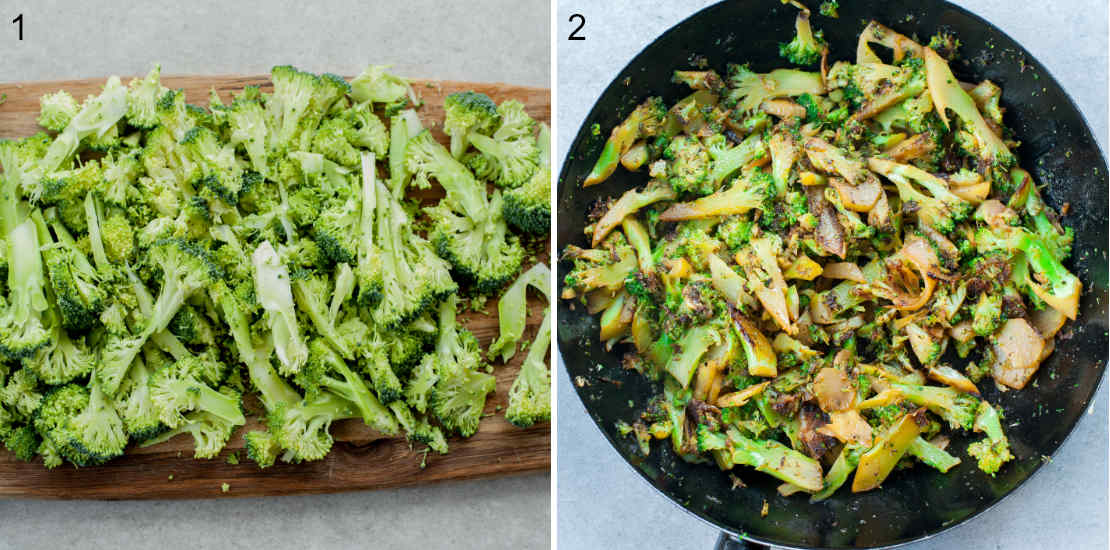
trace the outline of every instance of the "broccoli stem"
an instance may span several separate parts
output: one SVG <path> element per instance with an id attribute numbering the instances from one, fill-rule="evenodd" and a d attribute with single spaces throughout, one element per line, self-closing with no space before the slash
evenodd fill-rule
<path id="1" fill-rule="evenodd" d="M 947 473 L 951 468 L 961 463 L 960 459 L 951 455 L 944 450 L 932 444 L 919 435 L 913 441 L 907 450 L 908 453 L 943 473 Z"/>
<path id="2" fill-rule="evenodd" d="M 822 469 L 818 462 L 801 453 L 773 440 L 754 440 L 741 435 L 738 430 L 730 429 L 728 435 L 732 448 L 731 458 L 733 463 L 749 466 L 810 492 L 817 492 L 823 489 Z"/>
<path id="3" fill-rule="evenodd" d="M 822 489 L 812 495 L 809 502 L 814 503 L 822 501 L 828 498 L 845 483 L 857 466 L 861 452 L 860 448 L 845 446 L 825 476 Z"/>

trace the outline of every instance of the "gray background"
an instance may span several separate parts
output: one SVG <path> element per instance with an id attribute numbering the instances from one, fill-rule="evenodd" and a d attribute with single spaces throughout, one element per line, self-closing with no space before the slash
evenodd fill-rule
<path id="1" fill-rule="evenodd" d="M 548 1 L 482 0 L 471 4 L 430 0 L 355 2 L 146 0 L 142 2 L 15 2 L 6 0 L 0 3 L 0 81 L 48 80 L 145 73 L 153 62 L 161 62 L 164 74 L 266 73 L 274 64 L 293 64 L 312 71 L 353 75 L 370 63 L 393 63 L 398 74 L 418 77 L 550 86 L 550 5 Z M 0 500 L 0 548 L 352 548 L 549 548 L 550 475 L 530 475 L 492 480 L 436 484 L 417 488 L 318 496 L 147 502 L 65 502 Z M 20 10 L 25 14 L 24 42 L 17 42 L 11 20 Z"/>
<path id="2" fill-rule="evenodd" d="M 563 368 L 559 368 L 558 411 L 558 537 L 560 549 L 711 548 L 717 536 L 715 529 L 688 515 L 650 488 L 609 446 L 585 412 Z M 1104 383 L 1092 409 L 1049 465 L 993 510 L 952 531 L 909 547 L 916 550 L 949 548 L 976 549 L 1015 548 L 1107 549 L 1107 389 Z M 609 1 L 561 0 L 557 9 L 559 159 L 563 159 L 586 114 L 615 74 L 652 39 L 711 1 L 640 0 L 632 10 Z M 1107 2 L 1103 0 L 1040 2 L 1028 9 L 1013 0 L 956 0 L 960 4 L 995 24 L 1024 46 L 1052 72 L 1079 105 L 1105 151 L 1107 134 Z M 575 26 L 567 22 L 572 12 L 586 15 L 585 41 L 565 41 Z"/>

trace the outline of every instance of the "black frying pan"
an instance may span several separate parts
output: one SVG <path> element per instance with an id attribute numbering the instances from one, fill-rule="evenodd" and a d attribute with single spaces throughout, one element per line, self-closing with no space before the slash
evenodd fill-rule
<path id="1" fill-rule="evenodd" d="M 713 466 L 688 464 L 677 458 L 668 445 L 655 445 L 645 460 L 632 440 L 618 435 L 614 423 L 632 418 L 658 390 L 639 374 L 620 369 L 620 349 L 606 353 L 598 341 L 598 321 L 565 301 L 559 302 L 559 349 L 572 380 L 581 375 L 591 383 L 575 388 L 588 412 L 616 450 L 658 491 L 696 516 L 748 542 L 722 536 L 719 548 L 759 544 L 803 548 L 866 548 L 898 545 L 928 537 L 985 511 L 1028 479 L 1059 447 L 1086 410 L 1105 370 L 1107 343 L 1107 165 L 1079 110 L 1052 76 L 1030 54 L 1000 30 L 970 12 L 942 0 L 856 0 L 841 3 L 840 19 L 813 17 L 830 40 L 833 59 L 854 59 L 856 40 L 865 20 L 874 19 L 904 34 L 926 39 L 939 29 L 954 31 L 962 42 L 962 60 L 952 66 L 958 77 L 970 82 L 988 78 L 1002 87 L 1006 121 L 1023 143 L 1017 153 L 1039 183 L 1050 183 L 1045 199 L 1056 208 L 1068 201 L 1072 209 L 1064 221 L 1075 229 L 1075 253 L 1067 265 L 1085 284 L 1079 319 L 1067 329 L 1071 338 L 1058 338 L 1056 351 L 1041 367 L 1033 383 L 1024 390 L 1000 395 L 990 386 L 984 397 L 1001 405 L 1007 416 L 1008 434 L 1016 460 L 1006 465 L 995 479 L 983 474 L 969 458 L 945 475 L 924 466 L 893 473 L 881 489 L 860 495 L 843 489 L 825 502 L 811 505 L 804 497 L 783 498 L 774 491 L 779 482 L 768 476 L 739 469 L 749 488 L 733 490 L 729 478 Z M 690 91 L 670 82 L 673 69 L 690 68 L 693 56 L 704 56 L 722 75 L 727 62 L 748 62 L 760 73 L 785 65 L 777 55 L 777 44 L 792 37 L 795 9 L 770 0 L 722 2 L 696 13 L 652 42 L 617 75 L 596 103 L 576 137 L 563 166 L 558 191 L 558 244 L 585 246 L 583 213 L 598 198 L 615 196 L 646 181 L 646 176 L 619 169 L 606 183 L 585 189 L 580 188 L 611 129 L 647 96 L 660 95 L 671 105 Z M 954 455 L 964 456 L 969 437 L 954 437 Z M 768 516 L 759 515 L 764 499 L 770 503 Z M 604 130 L 595 137 L 589 128 L 596 122 Z M 563 261 L 558 267 L 561 280 L 569 268 Z"/>

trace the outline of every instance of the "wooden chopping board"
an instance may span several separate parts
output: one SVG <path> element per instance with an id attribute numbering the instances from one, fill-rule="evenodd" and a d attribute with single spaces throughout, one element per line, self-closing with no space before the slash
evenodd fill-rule
<path id="1" fill-rule="evenodd" d="M 421 446 L 412 446 L 402 437 L 389 438 L 373 431 L 355 419 L 336 423 L 331 429 L 336 441 L 331 453 L 323 460 L 299 464 L 278 463 L 264 470 L 246 459 L 241 434 L 259 427 L 254 417 L 233 436 L 219 457 L 209 460 L 192 459 L 193 439 L 186 435 L 150 448 L 130 448 L 127 454 L 103 466 L 76 469 L 67 463 L 51 471 L 44 468 L 39 459 L 25 464 L 0 447 L 0 495 L 71 499 L 125 499 L 192 498 L 318 493 L 383 488 L 549 470 L 550 466 L 550 429 L 547 423 L 520 430 L 503 419 L 508 392 L 525 354 L 519 352 L 508 365 L 494 363 L 497 384 L 496 393 L 489 396 L 479 431 L 469 439 L 449 438 L 450 454 L 424 453 Z M 412 86 L 425 101 L 419 115 L 440 141 L 447 144 L 447 137 L 441 132 L 444 96 L 457 91 L 473 90 L 487 94 L 498 103 L 511 98 L 523 102 L 532 118 L 550 124 L 550 90 L 510 85 L 416 80 Z M 0 105 L 0 139 L 29 136 L 41 130 L 37 123 L 38 97 L 64 88 L 81 102 L 87 95 L 98 94 L 105 79 L 0 84 L 0 94 L 7 94 L 7 101 Z M 207 106 L 209 90 L 214 88 L 227 104 L 232 92 L 253 84 L 271 92 L 268 75 L 255 76 L 163 76 L 162 83 L 170 89 L 185 89 L 187 102 Z M 485 350 L 498 333 L 497 298 L 487 301 L 485 311 L 460 314 L 461 321 L 476 335 Z M 531 341 L 541 321 L 545 304 L 530 295 L 528 325 L 522 341 Z M 533 246 L 537 257 L 550 264 L 550 244 Z M 443 196 L 440 188 L 420 193 L 425 200 Z M 227 463 L 228 454 L 237 454 L 241 463 L 234 465 Z M 227 492 L 221 491 L 223 482 L 230 486 Z"/>

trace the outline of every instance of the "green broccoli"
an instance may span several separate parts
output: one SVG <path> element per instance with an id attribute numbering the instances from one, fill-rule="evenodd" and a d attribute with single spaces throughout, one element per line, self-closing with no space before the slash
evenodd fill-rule
<path id="1" fill-rule="evenodd" d="M 451 137 L 451 154 L 456 158 L 461 158 L 468 148 L 471 135 L 490 135 L 500 122 L 498 112 L 498 107 L 487 95 L 472 91 L 451 93 L 444 100 L 445 119 L 444 126 L 444 132 Z"/>
<path id="2" fill-rule="evenodd" d="M 550 347 L 550 310 L 548 310 L 518 374 L 509 391 L 509 404 L 505 413 L 506 419 L 515 426 L 524 428 L 550 419 L 550 373 L 544 359 Z"/>
<path id="3" fill-rule="evenodd" d="M 487 394 L 495 390 L 496 377 L 478 371 L 483 365 L 480 347 L 475 337 L 467 329 L 459 329 L 456 325 L 457 296 L 452 296 L 442 302 L 439 309 L 439 337 L 436 348 L 436 374 L 438 378 L 430 393 L 429 400 L 430 409 L 444 427 L 468 438 L 477 431 Z"/>
<path id="4" fill-rule="evenodd" d="M 796 65 L 811 65 L 819 61 L 826 46 L 821 31 L 813 31 L 809 19 L 811 13 L 807 10 L 802 10 L 798 15 L 795 22 L 795 37 L 788 43 L 780 43 L 779 48 L 779 55 Z M 824 5 L 822 5 L 822 12 L 824 15 Z"/>
<path id="5" fill-rule="evenodd" d="M 78 112 L 80 107 L 76 100 L 67 92 L 61 90 L 52 94 L 47 94 L 40 97 L 40 113 L 37 121 L 42 127 L 53 132 L 62 132 Z"/>
<path id="6" fill-rule="evenodd" d="M 451 263 L 462 279 L 473 282 L 479 294 L 491 294 L 499 289 L 516 275 L 523 260 L 524 252 L 517 238 L 509 233 L 502 215 L 502 195 L 496 191 L 488 197 L 484 186 L 426 131 L 410 140 L 406 160 L 410 170 L 419 175 L 435 177 L 448 193 L 438 205 L 424 209 L 434 221 L 432 240 L 439 255 Z"/>
<path id="7" fill-rule="evenodd" d="M 544 235 L 550 232 L 551 209 L 550 194 L 551 187 L 550 156 L 550 138 L 547 125 L 541 124 L 538 142 L 540 153 L 539 157 L 540 161 L 539 167 L 526 182 L 517 188 L 506 191 L 503 196 L 503 217 L 508 224 L 518 230 L 536 235 Z"/>

